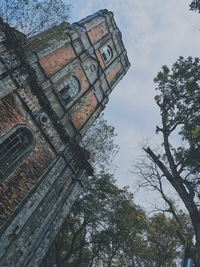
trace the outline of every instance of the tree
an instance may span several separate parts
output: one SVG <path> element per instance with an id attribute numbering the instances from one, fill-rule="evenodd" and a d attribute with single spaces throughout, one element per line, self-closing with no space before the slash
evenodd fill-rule
<path id="1" fill-rule="evenodd" d="M 157 214 L 150 218 L 148 218 L 143 210 L 133 202 L 133 196 L 126 188 L 120 189 L 116 184 L 111 174 L 103 173 L 95 177 L 91 178 L 87 185 L 87 189 L 83 195 L 77 200 L 66 221 L 63 225 L 62 233 L 56 243 L 57 253 L 57 266 L 80 267 L 95 267 L 102 266 L 109 267 L 113 266 L 118 267 L 136 267 L 145 266 L 149 267 L 166 266 L 176 266 L 176 261 L 180 256 L 180 250 L 181 242 L 174 226 L 177 223 L 172 219 L 168 218 L 162 213 Z"/>
<path id="2" fill-rule="evenodd" d="M 91 163 L 96 168 L 95 176 L 91 178 L 85 186 L 85 190 L 72 207 L 71 211 L 45 259 L 42 266 L 48 266 L 55 262 L 57 266 L 78 267 L 96 267 L 100 266 L 131 267 L 148 266 L 146 267 L 159 266 L 176 266 L 176 262 L 180 256 L 181 240 L 177 230 L 177 223 L 174 218 L 169 218 L 162 214 L 154 215 L 151 219 L 146 215 L 142 208 L 134 204 L 133 195 L 125 188 L 121 189 L 116 184 L 113 176 L 105 171 L 110 167 L 109 163 L 113 158 L 116 153 L 118 148 L 114 143 L 114 128 L 108 125 L 105 119 L 101 116 L 86 136 L 82 144 L 84 148 L 89 150 L 91 158 Z M 167 225 L 166 230 L 162 225 Z M 164 242 L 157 242 L 162 239 Z M 156 220 L 157 215 L 160 219 Z"/>
<path id="3" fill-rule="evenodd" d="M 180 260 L 181 252 L 180 254 L 181 241 L 178 236 L 177 234 L 176 227 L 177 222 L 173 218 L 167 217 L 162 213 L 158 213 L 153 215 L 153 216 L 149 218 L 149 222 L 147 234 L 147 239 L 149 243 L 149 249 L 150 259 L 154 260 L 151 266 L 160 266 L 164 267 L 171 266 L 177 266 L 176 263 L 179 258 Z"/>
<path id="4" fill-rule="evenodd" d="M 47 29 L 54 25 L 62 22 L 67 20 L 70 10 L 71 6 L 63 1 L 61 0 L 5 0 L 1 0 L 0 7 L 0 15 L 6 23 L 27 35 L 27 36 L 32 35 Z"/>
<path id="5" fill-rule="evenodd" d="M 104 266 L 111 266 L 111 262 L 116 260 L 116 255 L 121 254 L 125 239 L 135 237 L 129 234 L 140 236 L 143 230 L 146 218 L 144 212 L 132 202 L 132 195 L 125 189 L 118 188 L 114 181 L 113 175 L 103 173 L 95 177 L 92 177 L 87 184 L 86 190 L 75 203 L 63 227 L 63 237 L 65 240 L 63 248 L 64 254 L 59 249 L 59 255 L 64 255 L 60 260 L 61 266 L 65 265 L 70 267 L 81 266 L 99 266 L 100 264 Z"/>
<path id="6" fill-rule="evenodd" d="M 199 133 L 200 119 L 200 62 L 198 58 L 193 59 L 190 57 L 185 59 L 181 56 L 172 67 L 171 73 L 167 66 L 163 66 L 163 69 L 158 74 L 154 81 L 157 85 L 156 91 L 160 92 L 156 95 L 155 100 L 160 110 L 161 120 L 161 126 L 156 126 L 156 132 L 161 134 L 163 139 L 162 150 L 159 154 L 149 147 L 145 147 L 144 150 L 151 161 L 159 171 L 160 182 L 166 178 L 176 191 L 183 202 L 190 216 L 196 239 L 196 248 L 200 256 L 200 212 L 198 207 L 200 196 L 200 137 Z M 179 136 L 179 145 L 172 145 L 173 140 L 177 141 Z M 198 266 L 199 262 L 195 265 Z M 195 260 L 199 261 L 199 258 Z"/>
<path id="7" fill-rule="evenodd" d="M 108 122 L 103 118 L 104 114 L 101 114 L 99 118 L 97 119 L 89 130 L 84 138 L 81 142 L 81 146 L 82 146 L 89 151 L 90 155 L 90 159 L 89 160 L 93 168 L 97 170 L 98 169 L 108 169 L 112 167 L 112 162 L 114 158 L 118 152 L 119 148 L 118 145 L 115 144 L 114 139 L 116 135 L 114 127 L 108 124 Z"/>
<path id="8" fill-rule="evenodd" d="M 194 0 L 190 3 L 189 8 L 190 6 L 190 10 L 194 11 L 198 11 L 200 14 L 200 1 L 198 0 Z"/>
<path id="9" fill-rule="evenodd" d="M 185 246 L 188 241 L 193 239 L 194 233 L 193 229 L 191 224 L 190 217 L 181 210 L 178 210 L 178 206 L 175 201 L 169 194 L 169 185 L 165 179 L 165 178 L 160 170 L 157 165 L 153 161 L 148 155 L 140 158 L 135 166 L 137 176 L 139 177 L 139 185 L 137 190 L 143 189 L 158 193 L 158 197 L 160 195 L 162 200 L 165 202 L 157 201 L 154 208 L 153 213 L 159 213 L 161 212 L 169 215 L 166 216 L 172 216 L 174 222 L 174 229 L 177 233 L 181 242 L 182 246 Z"/>

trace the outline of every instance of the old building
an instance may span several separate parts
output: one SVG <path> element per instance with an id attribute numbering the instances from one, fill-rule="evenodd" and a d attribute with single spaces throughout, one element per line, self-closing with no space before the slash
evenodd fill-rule
<path id="1" fill-rule="evenodd" d="M 92 174 L 92 169 L 87 160 L 87 153 L 79 146 L 79 142 L 95 119 L 105 107 L 109 95 L 115 86 L 127 71 L 130 65 L 122 40 L 121 34 L 115 23 L 112 12 L 102 10 L 72 25 L 64 23 L 31 38 L 27 37 L 0 21 L 0 219 L 1 223 L 0 234 L 0 266 L 38 266 L 42 260 L 68 213 L 74 201 L 84 186 L 85 179 Z"/>

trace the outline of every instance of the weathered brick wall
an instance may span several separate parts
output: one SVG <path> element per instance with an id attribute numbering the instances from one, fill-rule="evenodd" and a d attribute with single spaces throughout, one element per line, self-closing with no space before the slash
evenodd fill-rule
<path id="1" fill-rule="evenodd" d="M 0 185 L 0 223 L 3 227 L 3 224 L 12 214 L 16 208 L 33 185 L 37 183 L 37 179 L 41 176 L 55 156 L 55 155 L 50 147 L 47 142 L 45 142 L 44 138 L 33 123 L 29 116 L 23 108 L 19 100 L 14 92 L 0 100 L 0 116 L 1 120 L 0 129 L 0 136 L 2 136 L 15 126 L 25 125 L 29 127 L 33 132 L 35 137 L 35 143 L 34 148 L 30 155 L 26 157 L 23 161 L 12 173 L 9 178 L 5 177 L 5 178 Z"/>
<path id="2" fill-rule="evenodd" d="M 16 45 L 17 47 L 18 43 L 16 36 L 12 32 L 8 26 L 0 19 L 0 99 L 4 97 L 24 84 L 28 79 L 28 74 L 25 68 L 21 65 L 21 61 L 18 55 L 17 51 L 14 47 L 16 40 Z"/>
<path id="3" fill-rule="evenodd" d="M 47 75 L 48 76 L 50 76 L 54 74 L 65 66 L 71 61 L 75 58 L 75 53 L 72 46 L 69 44 L 60 48 L 44 57 L 39 60 L 39 62 L 43 69 Z"/>
<path id="4" fill-rule="evenodd" d="M 73 25 L 65 24 L 60 25 L 29 39 L 24 36 L 17 33 L 7 25 L 0 20 L 0 138 L 16 125 L 26 125 L 32 131 L 35 141 L 32 151 L 0 185 L 0 218 L 2 223 L 0 229 L 0 266 L 4 267 L 11 266 L 39 266 L 61 226 L 77 196 L 83 188 L 85 179 L 92 174 L 92 169 L 85 157 L 85 153 L 79 146 L 76 141 L 82 138 L 95 119 L 101 112 L 108 101 L 108 97 L 115 85 L 127 71 L 130 65 L 122 42 L 120 33 L 114 21 L 112 13 L 107 11 L 101 11 Z M 72 101 L 66 104 L 60 97 L 56 87 L 71 75 L 77 77 L 80 83 L 81 90 Z M 108 43 L 113 51 L 112 61 L 107 64 L 102 61 L 101 48 Z"/>
<path id="5" fill-rule="evenodd" d="M 105 35 L 109 33 L 108 28 L 107 30 L 107 26 L 105 22 L 101 23 L 90 30 L 88 32 L 89 39 L 90 39 L 93 45 L 95 43 L 104 37 Z"/>
<path id="6" fill-rule="evenodd" d="M 110 71 L 106 76 L 107 82 L 108 80 L 109 85 L 112 85 L 118 77 L 120 72 L 121 72 L 121 69 L 122 67 L 120 62 L 118 63 L 114 66 L 113 67 Z"/>
<path id="7" fill-rule="evenodd" d="M 84 184 L 84 181 L 87 177 L 87 173 L 82 170 L 78 163 L 76 156 L 69 146 L 65 152 L 67 156 L 72 155 L 71 159 L 67 161 L 67 166 L 64 158 L 60 157 L 56 159 L 41 178 L 33 192 L 30 193 L 26 202 L 2 234 L 0 240 L 0 245 L 1 249 L 0 254 L 0 266 L 4 267 L 11 266 L 38 266 L 56 235 L 65 218 L 81 189 L 80 181 Z"/>
<path id="8" fill-rule="evenodd" d="M 71 142 L 64 128 L 58 122 L 54 112 L 51 108 L 48 100 L 42 92 L 40 85 L 41 80 L 45 77 L 42 71 L 35 62 L 38 60 L 30 53 L 28 58 L 17 39 L 14 32 L 6 25 L 1 20 L 0 29 L 1 40 L 0 45 L 1 50 L 0 57 L 0 124 L 0 137 L 3 137 L 11 129 L 16 126 L 24 125 L 32 131 L 35 141 L 33 150 L 16 168 L 13 172 L 0 183 L 0 217 L 1 221 L 0 234 L 0 266 L 38 266 L 51 244 L 78 194 L 82 189 L 85 180 L 92 171 L 90 166 L 84 158 L 84 153 L 80 147 L 75 143 Z"/>
<path id="9" fill-rule="evenodd" d="M 80 129 L 84 124 L 93 112 L 95 111 L 98 104 L 97 100 L 95 96 L 91 91 L 89 94 L 85 95 L 84 96 L 77 104 L 78 105 L 74 105 L 72 109 L 70 111 L 71 117 L 72 115 L 72 120 L 77 129 Z"/>

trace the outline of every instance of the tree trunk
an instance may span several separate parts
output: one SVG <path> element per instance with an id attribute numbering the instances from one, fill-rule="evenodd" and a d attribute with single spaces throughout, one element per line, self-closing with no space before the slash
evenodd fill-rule
<path id="1" fill-rule="evenodd" d="M 147 149 L 143 148 L 146 153 L 150 156 L 153 161 L 160 169 L 166 178 L 170 183 L 176 191 L 185 205 L 189 213 L 194 230 L 196 238 L 196 245 L 200 246 L 200 213 L 198 209 L 196 204 L 193 199 L 190 195 L 186 190 L 183 184 L 181 179 L 178 174 L 174 177 L 168 170 L 161 160 L 159 158 L 150 148 L 151 147 L 147 147 Z"/>

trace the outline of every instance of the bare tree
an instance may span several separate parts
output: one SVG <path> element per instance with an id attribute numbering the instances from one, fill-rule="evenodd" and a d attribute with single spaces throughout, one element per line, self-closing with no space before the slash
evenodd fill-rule
<path id="1" fill-rule="evenodd" d="M 137 163 L 134 167 L 136 173 L 139 178 L 139 184 L 136 191 L 140 191 L 141 189 L 159 193 L 164 202 L 164 203 L 159 201 L 156 203 L 154 208 L 151 212 L 156 213 L 158 212 L 167 213 L 172 216 L 175 222 L 174 226 L 181 241 L 184 247 L 187 243 L 190 243 L 194 233 L 188 216 L 180 210 L 179 210 L 175 200 L 169 194 L 169 186 L 166 182 L 165 177 L 161 171 L 152 159 L 148 155 L 140 158 Z"/>
<path id="2" fill-rule="evenodd" d="M 28 36 L 33 35 L 47 29 L 52 26 L 67 20 L 70 12 L 71 5 L 67 4 L 61 0 L 1 0 L 0 5 L 0 15 L 4 21 L 16 29 L 22 32 Z"/>

